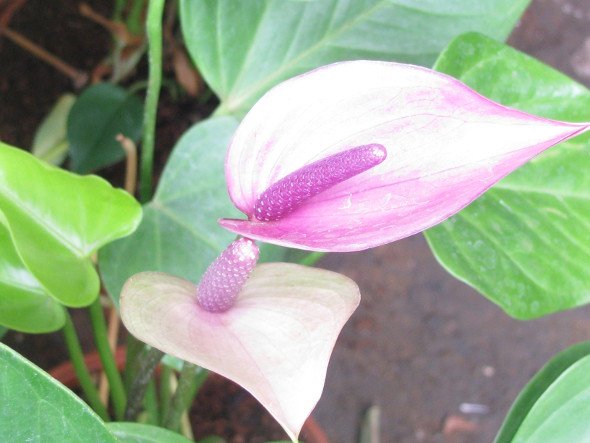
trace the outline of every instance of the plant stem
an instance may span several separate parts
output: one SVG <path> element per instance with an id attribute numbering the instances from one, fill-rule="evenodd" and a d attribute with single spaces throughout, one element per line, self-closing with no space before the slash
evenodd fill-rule
<path id="1" fill-rule="evenodd" d="M 189 408 L 196 393 L 208 376 L 208 371 L 198 366 L 185 362 L 179 379 L 178 386 L 172 398 L 168 413 L 164 420 L 164 426 L 170 430 L 177 431 L 179 427 L 182 414 Z"/>
<path id="2" fill-rule="evenodd" d="M 308 254 L 305 257 L 298 262 L 301 264 L 307 266 L 311 266 L 315 264 L 325 253 L 323 252 L 312 252 Z"/>
<path id="3" fill-rule="evenodd" d="M 98 392 L 93 382 L 84 360 L 83 354 L 73 322 L 68 312 L 66 310 L 66 321 L 62 330 L 71 360 L 82 390 L 89 404 L 100 417 L 106 421 L 110 420 L 106 409 L 100 400 Z"/>
<path id="4" fill-rule="evenodd" d="M 155 382 L 153 378 L 151 378 L 148 383 L 146 388 L 146 392 L 144 398 L 144 406 L 147 413 L 148 417 L 147 423 L 157 426 L 159 422 L 159 418 L 158 401 L 156 390 L 156 386 Z"/>
<path id="5" fill-rule="evenodd" d="M 167 416 L 171 397 L 171 379 L 173 374 L 173 370 L 170 366 L 166 365 L 162 365 L 159 382 L 160 380 L 159 390 L 161 409 L 160 419 L 163 420 Z"/>
<path id="6" fill-rule="evenodd" d="M 142 22 L 141 18 L 145 8 L 145 0 L 134 0 L 133 2 L 127 18 L 127 24 L 129 31 L 133 34 L 137 35 L 141 33 L 142 29 Z"/>
<path id="7" fill-rule="evenodd" d="M 134 142 L 130 139 L 122 134 L 117 134 L 116 139 L 120 144 L 126 155 L 125 180 L 124 188 L 129 194 L 133 196 L 136 190 L 137 174 L 137 148 Z"/>
<path id="8" fill-rule="evenodd" d="M 162 358 L 163 353 L 157 349 L 146 345 L 140 354 L 135 359 L 135 366 L 132 370 L 130 379 L 132 380 L 128 393 L 128 402 L 124 417 L 126 421 L 135 421 L 142 409 L 143 400 L 146 390 L 148 384 L 155 368 Z"/>
<path id="9" fill-rule="evenodd" d="M 128 333 L 126 340 L 126 364 L 124 372 L 124 382 L 126 387 L 126 391 L 129 395 L 131 385 L 135 375 L 134 371 L 137 365 L 137 356 L 141 353 L 145 346 L 144 343 L 138 340 L 132 335 Z"/>
<path id="10" fill-rule="evenodd" d="M 109 303 L 108 332 L 108 339 L 109 347 L 112 353 L 116 354 L 116 352 L 120 327 L 120 318 L 117 310 L 113 304 Z M 104 371 L 102 371 L 100 376 L 99 391 L 101 398 L 105 404 L 108 404 L 106 400 L 108 397 L 108 390 L 109 388 L 108 379 Z"/>
<path id="11" fill-rule="evenodd" d="M 148 5 L 147 20 L 146 26 L 148 41 L 148 51 L 149 71 L 148 86 L 146 94 L 144 114 L 143 139 L 141 162 L 140 189 L 140 200 L 143 204 L 150 199 L 152 191 L 152 184 L 153 162 L 155 139 L 156 115 L 162 75 L 162 20 L 165 0 L 151 0 Z"/>
<path id="12" fill-rule="evenodd" d="M 95 340 L 98 351 L 110 386 L 115 414 L 118 420 L 122 419 L 125 411 L 126 397 L 123 383 L 108 341 L 108 336 L 102 307 L 100 301 L 100 296 L 89 306 L 89 312 Z"/>

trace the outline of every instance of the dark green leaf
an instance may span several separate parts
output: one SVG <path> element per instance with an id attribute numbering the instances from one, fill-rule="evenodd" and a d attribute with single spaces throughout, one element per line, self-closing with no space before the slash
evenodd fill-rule
<path id="1" fill-rule="evenodd" d="M 590 246 L 588 232 L 590 224 L 590 150 L 587 134 L 553 148 L 501 181 L 467 208 L 444 223 L 426 232 L 427 239 L 436 257 L 450 273 L 475 288 L 515 318 L 529 319 L 590 302 Z M 498 102 L 532 113 L 561 120 L 590 121 L 590 91 L 557 71 L 509 47 L 478 34 L 468 34 L 457 39 L 444 51 L 435 68 L 455 76 L 484 95 Z"/>
<path id="2" fill-rule="evenodd" d="M 119 143 L 115 138 L 119 133 L 135 141 L 139 139 L 142 127 L 143 107 L 138 97 L 115 85 L 106 83 L 102 83 L 87 88 L 80 96 L 72 108 L 70 112 L 67 124 L 67 131 L 73 170 L 80 173 L 87 173 L 115 163 L 122 159 L 125 154 Z"/>
<path id="3" fill-rule="evenodd" d="M 220 111 L 237 115 L 245 113 L 262 94 L 282 80 L 331 62 L 356 59 L 392 60 L 430 66 L 438 54 L 453 37 L 468 31 L 479 31 L 500 39 L 506 38 L 530 0 L 454 0 L 450 1 L 398 0 L 328 0 L 304 2 L 287 2 L 283 0 L 249 0 L 243 3 L 232 0 L 210 0 L 204 1 L 180 0 L 180 14 L 185 42 L 192 57 L 206 80 L 222 101 Z"/>
<path id="4" fill-rule="evenodd" d="M 76 307 L 90 304 L 98 295 L 99 279 L 90 256 L 104 244 L 133 232 L 141 218 L 141 208 L 135 200 L 122 190 L 113 189 L 105 180 L 95 176 L 82 177 L 48 165 L 26 152 L 0 143 L 0 211 L 3 216 L 3 224 L 7 227 L 18 255 L 28 270 L 51 295 L 63 304 Z"/>
<path id="5" fill-rule="evenodd" d="M 515 401 L 507 415 L 503 424 L 494 442 L 497 443 L 511 443 L 513 438 L 527 415 L 535 404 L 543 394 L 556 380 L 562 373 L 579 360 L 590 355 L 590 342 L 583 342 L 572 346 L 556 355 L 528 382 Z"/>
<path id="6" fill-rule="evenodd" d="M 2 442 L 75 443 L 113 443 L 117 441 L 97 415 L 77 396 L 43 371 L 0 342 L 0 401 L 1 407 L 0 420 L 1 438 Z"/>
<path id="7" fill-rule="evenodd" d="M 108 423 L 107 428 L 117 437 L 119 442 L 124 443 L 189 443 L 192 441 L 178 434 L 166 429 L 151 425 L 137 423 L 123 422 Z"/>

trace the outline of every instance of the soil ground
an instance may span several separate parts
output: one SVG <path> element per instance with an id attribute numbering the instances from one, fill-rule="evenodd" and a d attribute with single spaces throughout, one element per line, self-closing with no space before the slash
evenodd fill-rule
<path id="1" fill-rule="evenodd" d="M 423 237 L 419 235 L 371 251 L 351 254 L 332 254 L 321 261 L 319 265 L 346 274 L 358 282 L 364 296 L 361 305 L 343 331 L 331 360 L 324 394 L 314 413 L 334 443 L 355 443 L 361 416 L 370 405 L 379 405 L 382 413 L 382 441 L 386 443 L 491 443 L 510 405 L 524 384 L 551 356 L 569 345 L 590 338 L 590 307 L 557 314 L 539 320 L 520 322 L 512 319 L 470 288 L 454 279 L 440 267 L 430 252 Z M 510 40 L 514 46 L 542 60 L 590 86 L 590 2 L 586 0 L 534 0 Z M 60 94 L 71 90 L 71 82 L 1 38 L 0 43 L 0 140 L 29 147 L 32 131 Z M 76 13 L 73 0 L 59 0 L 58 4 L 69 11 L 65 20 L 62 16 L 59 23 L 72 34 L 32 32 L 43 35 L 43 45 L 82 69 L 90 69 L 97 60 L 97 54 L 88 54 L 78 30 L 91 33 L 100 55 L 109 42 L 101 30 L 84 22 Z M 59 334 L 39 336 L 33 339 L 12 333 L 8 338 L 13 346 L 30 358 L 45 354 L 44 366 L 49 367 L 65 359 Z M 197 111 L 186 103 L 180 103 L 181 109 L 167 108 L 161 111 L 159 134 L 164 157 L 167 143 L 173 143 Z M 51 8 L 43 7 L 42 1 L 28 0 L 40 5 L 38 30 L 51 23 Z M 461 405 L 466 403 L 484 404 L 486 412 L 475 415 L 461 412 Z M 12 21 L 16 29 L 25 17 L 19 12 Z M 167 125 L 186 114 L 180 128 Z M 88 321 L 82 312 L 76 312 L 78 324 Z M 101 1 L 90 2 L 99 10 L 106 8 Z"/>

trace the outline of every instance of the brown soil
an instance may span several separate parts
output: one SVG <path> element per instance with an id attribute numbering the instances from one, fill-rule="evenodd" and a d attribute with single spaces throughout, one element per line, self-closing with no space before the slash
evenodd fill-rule
<path id="1" fill-rule="evenodd" d="M 272 440 L 284 440 L 288 439 L 286 434 L 274 419 L 260 405 L 251 395 L 234 383 L 220 377 L 210 377 L 201 389 L 196 401 L 191 410 L 191 422 L 197 439 L 212 435 L 222 436 L 227 439 L 228 443 L 262 443 Z"/>

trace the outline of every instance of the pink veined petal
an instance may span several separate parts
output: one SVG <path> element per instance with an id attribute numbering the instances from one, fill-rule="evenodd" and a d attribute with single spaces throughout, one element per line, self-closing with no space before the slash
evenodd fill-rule
<path id="1" fill-rule="evenodd" d="M 272 263 L 257 266 L 245 284 L 233 307 L 226 312 L 212 313 L 197 306 L 197 288 L 193 283 L 164 273 L 146 272 L 134 275 L 124 285 L 121 296 L 121 314 L 123 322 L 130 332 L 143 341 L 165 352 L 218 373 L 236 382 L 253 394 L 281 425 L 294 441 L 322 393 L 328 362 L 338 334 L 359 303 L 361 294 L 353 280 L 333 272 L 286 263 Z"/>
<path id="2" fill-rule="evenodd" d="M 486 99 L 455 79 L 425 68 L 386 62 L 355 61 L 339 63 L 320 68 L 282 83 L 267 93 L 246 116 L 233 138 L 226 159 L 226 178 L 231 199 L 238 208 L 247 215 L 248 220 L 221 220 L 220 224 L 231 231 L 251 238 L 281 245 L 319 251 L 351 251 L 365 249 L 394 241 L 421 231 L 441 222 L 467 205 L 500 179 L 549 147 L 587 130 L 589 124 L 560 122 L 542 118 L 508 108 Z M 388 156 L 381 164 L 313 196 L 296 210 L 277 221 L 259 221 L 254 218 L 254 205 L 261 194 L 280 179 L 309 164 L 357 145 L 383 144 Z"/>

